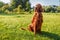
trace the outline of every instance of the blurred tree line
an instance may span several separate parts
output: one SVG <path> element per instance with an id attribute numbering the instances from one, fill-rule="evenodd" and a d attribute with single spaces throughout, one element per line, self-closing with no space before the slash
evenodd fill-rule
<path id="1" fill-rule="evenodd" d="M 21 14 L 22 13 L 23 15 L 23 12 L 30 12 L 30 14 L 32 10 L 33 11 L 32 9 L 34 8 L 31 8 L 31 2 L 30 4 L 29 0 L 10 0 L 10 4 L 7 3 L 7 4 L 3 2 L 0 2 L 0 13 L 5 13 L 9 14 L 13 12 L 14 13 Z M 48 6 L 43 6 L 44 10 L 44 12 L 52 12 L 56 13 L 60 12 L 60 6 L 52 5 Z"/>
<path id="2" fill-rule="evenodd" d="M 30 12 L 31 8 L 31 4 L 30 4 L 29 0 L 10 0 L 10 4 L 7 3 L 7 4 L 3 2 L 0 2 L 0 13 L 12 13 L 12 12 L 20 14 L 20 13 L 25 12 Z"/>
<path id="3" fill-rule="evenodd" d="M 44 12 L 51 12 L 56 13 L 60 12 L 60 6 L 52 5 L 48 5 L 50 6 L 43 6 L 44 10 Z"/>

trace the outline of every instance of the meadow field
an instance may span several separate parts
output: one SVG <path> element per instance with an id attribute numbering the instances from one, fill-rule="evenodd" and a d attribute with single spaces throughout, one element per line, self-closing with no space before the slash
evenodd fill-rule
<path id="1" fill-rule="evenodd" d="M 0 15 L 0 40 L 60 40 L 60 13 L 43 13 L 43 20 L 44 18 L 43 22 L 42 29 L 41 33 L 39 33 L 35 35 L 34 34 L 34 33 L 27 30 L 27 31 L 19 29 L 22 27 L 27 28 L 28 26 L 31 22 L 31 20 L 33 16 L 33 14 L 26 14 L 12 15 Z"/>

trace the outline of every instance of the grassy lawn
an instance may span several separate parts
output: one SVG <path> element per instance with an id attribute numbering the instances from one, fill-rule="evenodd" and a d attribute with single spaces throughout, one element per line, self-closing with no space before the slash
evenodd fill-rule
<path id="1" fill-rule="evenodd" d="M 51 14 L 45 13 L 47 14 L 43 14 L 43 19 L 44 19 L 42 27 L 42 33 L 40 34 L 41 33 L 34 35 L 34 33 L 30 32 L 27 30 L 28 31 L 20 30 L 21 27 L 27 28 L 27 27 L 31 22 L 31 20 L 33 16 L 33 14 L 29 14 L 17 15 L 0 15 L 0 40 L 60 40 L 60 13 L 55 14 L 53 13 L 54 14 L 50 13 Z"/>

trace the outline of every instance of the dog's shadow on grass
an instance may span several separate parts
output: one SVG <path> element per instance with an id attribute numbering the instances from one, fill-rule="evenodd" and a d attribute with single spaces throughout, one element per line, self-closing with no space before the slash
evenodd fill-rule
<path id="1" fill-rule="evenodd" d="M 51 38 L 55 40 L 60 40 L 60 36 L 56 34 L 51 33 L 42 31 L 41 33 L 36 33 L 41 36 L 50 38 L 51 40 Z"/>

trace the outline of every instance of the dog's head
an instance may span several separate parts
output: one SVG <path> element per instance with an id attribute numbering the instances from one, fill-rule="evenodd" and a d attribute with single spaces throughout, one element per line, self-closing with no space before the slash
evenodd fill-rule
<path id="1" fill-rule="evenodd" d="M 43 9 L 41 4 L 37 4 L 34 9 L 35 12 L 43 12 Z"/>

